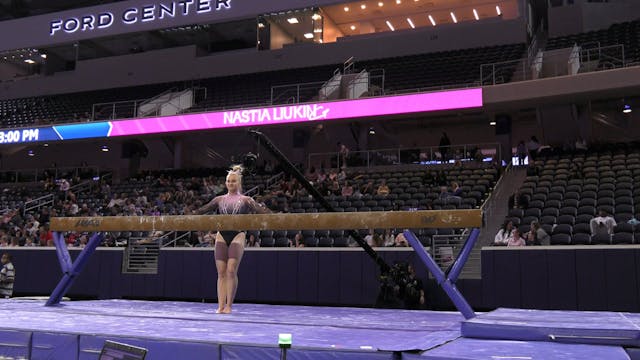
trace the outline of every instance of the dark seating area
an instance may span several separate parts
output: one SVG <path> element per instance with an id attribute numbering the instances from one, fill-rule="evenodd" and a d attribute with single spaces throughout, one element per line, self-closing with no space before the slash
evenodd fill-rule
<path id="1" fill-rule="evenodd" d="M 640 226 L 629 220 L 640 216 L 640 156 L 638 144 L 618 144 L 578 154 L 550 155 L 535 161 L 535 166 L 538 171 L 538 175 L 528 176 L 520 189 L 520 193 L 526 196 L 528 204 L 522 208 L 509 209 L 510 218 L 522 233 L 528 232 L 531 221 L 539 221 L 543 229 L 551 236 L 551 245 L 586 244 L 633 244 L 640 240 Z M 601 209 L 615 219 L 616 224 L 612 234 L 593 234 L 589 224 Z"/>
<path id="2" fill-rule="evenodd" d="M 207 98 L 198 102 L 189 112 L 203 111 L 210 109 L 235 108 L 245 106 L 266 105 L 270 103 L 272 86 L 317 82 L 323 82 L 330 79 L 335 69 L 342 65 L 331 65 L 224 77 L 200 80 L 183 84 L 162 84 L 51 96 L 16 99 L 0 101 L 0 125 L 6 128 L 21 127 L 54 123 L 65 123 L 77 121 L 87 121 L 93 114 L 93 104 L 99 103 L 137 100 L 150 98 L 172 88 L 199 86 L 207 89 Z M 477 48 L 356 62 L 357 69 L 385 69 L 385 91 L 390 93 L 422 88 L 434 88 L 479 84 L 480 64 L 491 63 L 519 59 L 525 50 L 525 44 L 508 45 Z M 317 86 L 303 87 L 300 92 L 300 102 L 313 101 L 317 96 Z M 132 105 L 120 105 L 116 110 L 116 118 L 130 117 L 133 112 Z M 282 92 L 275 103 L 290 103 L 291 97 L 297 96 L 297 91 Z M 96 114 L 96 119 L 110 119 L 112 112 L 108 109 L 104 109 L 105 113 Z"/>
<path id="3" fill-rule="evenodd" d="M 623 44 L 625 52 L 625 59 L 627 63 L 640 61 L 640 20 L 614 24 L 607 29 L 576 34 L 561 37 L 551 38 L 548 40 L 546 48 L 549 50 L 563 48 L 571 47 L 575 44 L 592 48 L 598 46 L 607 46 Z"/>

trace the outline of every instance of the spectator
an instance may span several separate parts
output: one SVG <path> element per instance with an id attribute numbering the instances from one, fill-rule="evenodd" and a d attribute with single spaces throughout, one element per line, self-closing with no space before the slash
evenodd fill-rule
<path id="1" fill-rule="evenodd" d="M 384 238 L 384 245 L 385 247 L 389 247 L 394 246 L 395 240 L 395 236 L 391 229 L 385 229 Z"/>
<path id="2" fill-rule="evenodd" d="M 506 220 L 503 225 L 495 236 L 493 246 L 506 246 L 509 240 L 512 236 L 514 229 L 513 222 L 510 220 Z"/>
<path id="3" fill-rule="evenodd" d="M 591 235 L 602 234 L 606 234 L 610 235 L 613 234 L 613 230 L 616 225 L 616 221 L 604 210 L 600 210 L 597 217 L 591 219 L 590 223 Z"/>
<path id="4" fill-rule="evenodd" d="M 395 238 L 395 247 L 408 247 L 409 245 L 407 240 L 402 232 L 400 232 Z"/>
<path id="5" fill-rule="evenodd" d="M 518 144 L 516 150 L 516 155 L 518 158 L 518 165 L 521 166 L 525 165 L 525 161 L 527 154 L 527 148 L 524 142 L 524 141 L 521 140 Z"/>
<path id="6" fill-rule="evenodd" d="M 354 191 L 352 186 L 346 181 L 345 180 L 345 185 L 343 186 L 341 191 L 341 195 L 345 197 L 349 197 L 352 196 Z"/>
<path id="7" fill-rule="evenodd" d="M 364 195 L 373 195 L 375 194 L 375 190 L 373 181 L 369 180 L 366 184 L 362 186 L 361 193 Z"/>
<path id="8" fill-rule="evenodd" d="M 255 233 L 249 233 L 249 236 L 247 242 L 247 247 L 260 247 L 260 244 L 257 238 L 256 237 Z"/>
<path id="9" fill-rule="evenodd" d="M 349 156 L 350 151 L 348 147 L 344 144 L 340 142 L 337 143 L 339 160 L 338 165 L 340 167 L 346 167 Z"/>
<path id="10" fill-rule="evenodd" d="M 443 132 L 439 144 L 439 150 L 441 155 L 441 159 L 442 163 L 444 163 L 448 161 L 448 154 L 450 149 L 451 143 L 451 142 L 446 133 L 447 132 Z"/>
<path id="11" fill-rule="evenodd" d="M 386 196 L 390 193 L 390 189 L 389 188 L 386 184 L 386 180 L 382 179 L 381 183 L 376 192 L 377 195 Z"/>
<path id="12" fill-rule="evenodd" d="M 527 148 L 529 155 L 530 163 L 534 161 L 535 161 L 536 157 L 541 146 L 536 136 L 532 136 L 527 144 Z"/>
<path id="13" fill-rule="evenodd" d="M 3 253 L 0 260 L 3 266 L 0 272 L 0 296 L 6 298 L 10 298 L 13 294 L 13 286 L 15 279 L 15 269 L 12 263 L 12 255 L 8 253 Z"/>
<path id="14" fill-rule="evenodd" d="M 413 266 L 410 263 L 408 266 L 408 276 L 405 285 L 405 292 L 404 296 L 405 300 L 405 308 L 410 309 L 421 309 L 425 304 L 425 295 L 423 285 L 421 280 L 416 276 L 416 272 Z"/>
<path id="15" fill-rule="evenodd" d="M 512 237 L 508 240 L 507 246 L 510 247 L 515 247 L 526 246 L 526 242 L 525 241 L 520 235 L 520 233 L 518 229 L 514 229 Z"/>
<path id="16" fill-rule="evenodd" d="M 525 234 L 526 246 L 536 245 L 542 245 L 546 246 L 550 245 L 550 237 L 542 227 L 538 221 L 532 221 L 530 231 Z"/>

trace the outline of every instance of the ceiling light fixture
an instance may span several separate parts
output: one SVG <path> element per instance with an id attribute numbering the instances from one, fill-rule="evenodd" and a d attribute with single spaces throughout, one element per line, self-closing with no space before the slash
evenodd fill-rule
<path id="1" fill-rule="evenodd" d="M 381 7 L 385 6 L 384 5 L 384 3 L 380 1 L 379 3 L 378 1 L 378 6 Z"/>
<path id="2" fill-rule="evenodd" d="M 499 5 L 496 5 L 496 11 L 498 16 L 501 16 L 502 14 L 502 13 L 501 9 Z"/>
<path id="3" fill-rule="evenodd" d="M 456 17 L 454 13 L 452 12 L 450 12 L 451 17 L 454 23 L 457 23 L 458 22 Z"/>
<path id="4" fill-rule="evenodd" d="M 475 9 L 473 9 L 473 13 L 476 20 L 479 20 L 479 16 L 477 10 Z"/>
<path id="5" fill-rule="evenodd" d="M 407 21 L 413 30 L 414 28 L 415 30 L 415 26 L 412 20 L 410 19 L 412 18 L 407 18 Z"/>
<path id="6" fill-rule="evenodd" d="M 101 151 L 104 152 L 109 152 L 109 150 L 108 146 L 104 145 L 101 147 Z"/>
<path id="7" fill-rule="evenodd" d="M 345 12 L 349 12 L 350 8 L 347 6 L 345 6 L 344 9 Z"/>
<path id="8" fill-rule="evenodd" d="M 291 24 L 298 24 L 299 22 L 297 18 L 295 17 L 293 17 L 286 20 Z"/>
<path id="9" fill-rule="evenodd" d="M 630 105 L 629 104 L 625 104 L 623 108 L 623 113 L 628 114 L 632 112 L 632 109 Z"/>
<path id="10" fill-rule="evenodd" d="M 433 15 L 428 15 L 428 17 L 430 21 L 433 26 L 436 26 L 436 23 L 433 17 L 431 16 Z"/>
<path id="11" fill-rule="evenodd" d="M 488 124 L 491 126 L 496 126 L 496 122 L 494 121 L 492 121 Z"/>
<path id="12" fill-rule="evenodd" d="M 36 62 L 33 60 L 29 59 L 25 59 L 24 62 L 29 64 L 33 64 Z"/>
<path id="13" fill-rule="evenodd" d="M 312 33 L 305 33 L 304 36 L 306 39 L 312 39 L 314 36 L 314 34 Z"/>
<path id="14" fill-rule="evenodd" d="M 396 4 L 399 4 L 397 5 L 401 4 L 401 0 L 396 0 Z"/>
<path id="15" fill-rule="evenodd" d="M 312 20 L 316 20 L 316 21 L 321 19 L 323 17 L 320 14 L 317 13 L 313 14 L 312 19 Z"/>
<path id="16" fill-rule="evenodd" d="M 394 26 L 390 23 L 391 22 L 387 20 L 386 23 L 389 28 L 391 31 L 395 31 L 395 30 Z"/>
<path id="17" fill-rule="evenodd" d="M 355 25 L 351 25 L 350 28 L 352 31 L 355 30 L 356 30 L 356 26 Z"/>
<path id="18" fill-rule="evenodd" d="M 361 4 L 360 7 L 363 11 L 364 10 L 366 9 L 366 4 Z"/>

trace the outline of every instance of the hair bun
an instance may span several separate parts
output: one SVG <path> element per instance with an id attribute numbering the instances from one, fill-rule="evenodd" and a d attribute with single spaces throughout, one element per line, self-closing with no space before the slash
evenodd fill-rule
<path id="1" fill-rule="evenodd" d="M 229 173 L 235 173 L 241 175 L 244 169 L 242 165 L 232 165 L 230 170 Z"/>

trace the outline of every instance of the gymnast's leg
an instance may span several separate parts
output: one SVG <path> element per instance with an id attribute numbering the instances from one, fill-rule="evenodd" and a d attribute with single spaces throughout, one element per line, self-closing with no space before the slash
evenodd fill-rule
<path id="1" fill-rule="evenodd" d="M 226 284 L 227 284 L 226 291 L 226 306 L 222 313 L 231 313 L 232 306 L 238 286 L 238 281 L 237 272 L 244 250 L 246 234 L 242 232 L 236 235 L 230 245 L 228 254 L 229 258 L 227 263 Z"/>
<path id="2" fill-rule="evenodd" d="M 216 235 L 215 248 L 215 258 L 216 268 L 218 276 L 217 281 L 217 286 L 218 308 L 216 313 L 222 313 L 226 305 L 226 298 L 227 300 L 226 291 L 227 265 L 228 257 L 228 246 L 222 237 L 219 233 Z"/>

